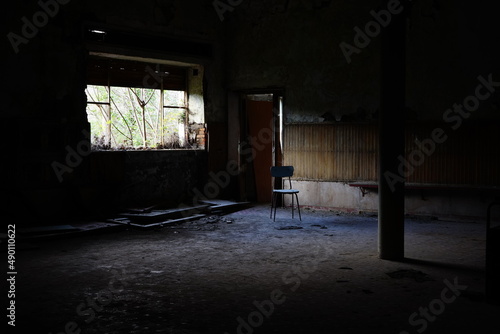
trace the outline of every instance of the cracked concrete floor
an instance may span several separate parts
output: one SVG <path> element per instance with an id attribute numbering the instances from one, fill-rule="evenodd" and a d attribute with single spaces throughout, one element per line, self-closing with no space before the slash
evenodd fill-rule
<path id="1" fill-rule="evenodd" d="M 292 221 L 289 209 L 278 209 L 276 223 L 269 219 L 269 205 L 251 207 L 228 215 L 220 219 L 203 220 L 147 231 L 131 230 L 59 240 L 19 243 L 16 260 L 18 268 L 16 287 L 16 332 L 30 329 L 45 333 L 303 333 L 492 333 L 500 308 L 484 302 L 485 224 L 408 219 L 405 224 L 406 261 L 398 262 L 379 260 L 377 252 L 377 218 L 302 210 L 302 223 L 297 218 Z"/>

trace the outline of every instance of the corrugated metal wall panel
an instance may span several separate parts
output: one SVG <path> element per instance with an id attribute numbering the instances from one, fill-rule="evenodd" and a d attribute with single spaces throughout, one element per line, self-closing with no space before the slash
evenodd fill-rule
<path id="1" fill-rule="evenodd" d="M 375 126 L 341 124 L 343 125 L 327 125 L 293 124 L 285 127 L 284 136 L 284 163 L 295 167 L 295 177 L 301 179 L 337 181 L 366 180 L 375 180 L 377 173 L 377 132 Z"/>
<path id="2" fill-rule="evenodd" d="M 449 129 L 445 132 L 447 137 L 446 141 L 441 144 L 437 144 L 433 153 L 424 155 L 424 163 L 416 166 L 413 173 L 409 175 L 407 182 L 424 183 L 471 185 L 500 185 L 500 149 L 498 145 L 500 138 L 498 126 L 494 124 L 467 124 L 454 131 Z M 428 125 L 410 126 L 407 131 L 406 152 L 406 159 L 411 162 L 417 151 L 421 151 L 415 141 L 431 138 L 431 132 L 439 126 Z"/>
<path id="3" fill-rule="evenodd" d="M 477 185 L 500 186 L 500 128 L 495 123 L 465 124 L 455 131 L 440 124 L 420 124 L 408 124 L 406 131 L 406 159 L 409 163 L 407 182 L 414 183 L 448 184 L 453 185 Z M 295 177 L 299 179 L 330 181 L 378 181 L 378 133 L 377 126 L 370 124 L 288 124 L 284 131 L 284 164 L 295 166 Z M 432 132 L 441 126 L 447 138 L 443 143 L 431 144 Z M 426 150 L 417 145 L 416 140 L 426 143 Z"/>

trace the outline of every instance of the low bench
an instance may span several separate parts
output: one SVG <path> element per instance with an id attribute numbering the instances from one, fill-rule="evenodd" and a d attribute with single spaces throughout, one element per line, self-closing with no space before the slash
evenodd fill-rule
<path id="1" fill-rule="evenodd" d="M 434 190 L 457 191 L 473 191 L 488 192 L 500 194 L 500 186 L 488 186 L 466 185 L 435 184 L 425 183 L 405 183 L 405 189 L 412 190 Z M 370 190 L 378 190 L 379 185 L 378 182 L 368 181 L 365 182 L 359 181 L 355 182 L 348 183 L 349 186 L 359 188 L 363 196 Z M 422 196 L 423 199 L 423 193 Z"/>

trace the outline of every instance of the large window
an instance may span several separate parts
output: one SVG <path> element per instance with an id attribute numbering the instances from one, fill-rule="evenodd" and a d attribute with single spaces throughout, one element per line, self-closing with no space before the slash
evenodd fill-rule
<path id="1" fill-rule="evenodd" d="M 87 117 L 91 126 L 92 140 L 93 147 L 102 149 L 111 148 L 176 148 L 185 147 L 186 141 L 186 117 L 187 113 L 186 92 L 140 88 L 104 86 L 89 85 L 86 90 L 87 98 Z"/>
<path id="2" fill-rule="evenodd" d="M 198 86 L 195 81 L 199 80 L 199 69 L 190 72 L 184 68 L 168 68 L 164 66 L 118 60 L 100 59 L 90 60 L 88 85 L 86 89 L 87 103 L 87 117 L 91 127 L 91 141 L 94 150 L 113 149 L 155 149 L 200 148 L 197 139 L 201 124 L 195 124 L 202 119 L 203 107 L 202 91 L 189 92 L 189 88 Z M 196 78 L 192 79 L 195 83 L 190 85 L 189 75 L 196 72 Z"/>

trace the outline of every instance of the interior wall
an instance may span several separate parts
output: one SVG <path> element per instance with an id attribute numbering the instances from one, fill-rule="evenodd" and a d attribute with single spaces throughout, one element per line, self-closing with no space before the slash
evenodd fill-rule
<path id="1" fill-rule="evenodd" d="M 368 129 L 377 126 L 380 103 L 380 30 L 366 37 L 366 26 L 377 22 L 375 17 L 388 8 L 389 3 L 409 5 L 407 1 L 316 1 L 284 0 L 271 3 L 244 2 L 232 12 L 228 24 L 228 84 L 231 89 L 259 89 L 274 87 L 284 87 L 284 130 L 298 145 L 284 146 L 284 162 L 305 168 L 296 170 L 304 203 L 314 207 L 341 208 L 348 211 L 373 210 L 377 208 L 375 197 L 357 198 L 359 190 L 344 185 L 347 180 L 376 180 L 377 158 L 376 147 L 370 151 L 369 143 L 376 143 L 376 138 L 366 141 L 365 137 L 376 132 L 352 132 L 337 138 L 343 145 L 327 142 L 333 135 L 328 133 L 336 124 L 354 128 L 360 124 Z M 416 139 L 431 138 L 433 129 L 443 128 L 451 139 L 439 146 L 437 152 L 408 176 L 408 181 L 429 183 L 498 185 L 497 134 L 500 127 L 500 93 L 496 87 L 476 105 L 469 106 L 473 111 L 460 114 L 457 106 L 474 100 L 478 85 L 485 83 L 481 78 L 500 82 L 500 60 L 499 37 L 495 30 L 495 11 L 492 4 L 477 4 L 470 0 L 423 0 L 413 2 L 407 29 L 407 56 L 406 119 L 410 130 L 407 134 L 407 155 L 416 148 Z M 476 193 L 462 194 L 437 192 L 426 202 L 407 194 L 407 211 L 424 214 L 441 214 L 484 215 L 482 195 Z M 341 46 L 347 44 L 357 49 L 347 57 Z M 325 137 L 313 129 L 320 125 L 326 126 Z M 313 135 L 307 140 L 298 136 L 309 132 Z M 360 142 L 367 150 L 361 154 L 358 150 Z"/>
<path id="2" fill-rule="evenodd" d="M 88 185 L 89 162 L 81 143 L 89 142 L 85 133 L 89 131 L 85 110 L 85 70 L 88 51 L 82 28 L 90 22 L 124 30 L 183 40 L 207 42 L 213 46 L 213 57 L 202 59 L 178 53 L 162 55 L 179 61 L 200 62 L 204 66 L 205 120 L 212 134 L 209 140 L 209 170 L 225 170 L 228 154 L 228 144 L 227 89 L 235 91 L 278 87 L 284 89 L 284 124 L 343 122 L 376 122 L 379 105 L 379 81 L 380 35 L 375 36 L 348 61 L 339 46 L 343 42 L 355 45 L 356 27 L 361 29 L 374 20 L 372 12 L 387 8 L 388 1 L 280 0 L 270 2 L 244 1 L 225 13 L 223 23 L 210 1 L 183 0 L 109 1 L 58 1 L 57 10 L 44 16 L 39 2 L 18 1 L 10 4 L 5 16 L 4 36 L 18 36 L 15 43 L 4 37 L 2 45 L 5 85 L 1 92 L 0 121 L 7 145 L 4 154 L 9 163 L 2 164 L 2 175 L 10 176 L 2 184 L 2 194 L 33 193 L 33 197 L 17 195 L 9 199 L 8 208 L 38 207 L 34 203 L 43 199 L 47 204 L 45 211 L 64 216 L 76 205 L 69 195 Z M 413 120 L 441 120 L 447 110 L 474 93 L 480 74 L 500 82 L 498 39 L 496 32 L 496 13 L 491 2 L 478 4 L 470 0 L 422 0 L 415 3 L 408 35 L 408 63 L 407 116 Z M 499 94 L 492 94 L 464 121 L 477 120 L 498 124 L 500 117 Z M 54 161 L 66 165 L 72 171 L 65 173 L 62 183 L 53 169 Z M 151 56 L 150 50 L 133 50 L 142 56 Z M 34 16 L 45 19 L 33 26 Z M 72 151 L 80 154 L 72 158 Z"/>
<path id="3" fill-rule="evenodd" d="M 207 155 L 205 151 L 189 150 L 158 150 L 160 151 L 100 152 L 93 152 L 89 158 L 90 164 L 89 176 L 91 180 L 90 184 L 81 190 L 83 205 L 90 211 L 100 208 L 105 210 L 107 205 L 114 207 L 125 208 L 129 206 L 134 206 L 158 204 L 163 207 L 174 207 L 179 204 L 191 204 L 193 189 L 202 189 L 207 171 Z"/>
<path id="4" fill-rule="evenodd" d="M 380 39 L 383 27 L 364 42 L 360 31 L 365 31 L 370 22 L 376 22 L 374 14 L 386 10 L 392 1 L 347 1 L 319 0 L 315 1 L 281 0 L 271 4 L 260 2 L 244 2 L 228 15 L 228 86 L 235 89 L 247 89 L 267 87 L 282 87 L 286 88 L 285 101 L 285 123 L 316 123 L 329 122 L 376 121 L 379 107 L 380 57 Z M 444 112 L 456 103 L 462 103 L 467 96 L 473 94 L 480 75 L 487 76 L 491 74 L 500 82 L 499 38 L 495 31 L 496 20 L 492 3 L 477 4 L 471 0 L 423 0 L 414 2 L 408 23 L 407 82 L 407 120 L 442 120 Z M 485 100 L 469 119 L 500 120 L 500 93 Z M 342 42 L 358 49 L 347 58 L 341 47 Z M 405 0 L 395 2 L 407 5 Z"/>
<path id="5" fill-rule="evenodd" d="M 2 194 L 19 194 L 9 202 L 10 214 L 16 215 L 16 210 L 30 207 L 28 220 L 33 224 L 40 224 L 75 216 L 82 204 L 80 196 L 72 196 L 83 192 L 96 193 L 97 188 L 88 190 L 93 186 L 89 155 L 86 150 L 90 128 L 86 117 L 86 61 L 90 50 L 85 37 L 85 27 L 96 25 L 146 36 L 158 36 L 157 45 L 150 44 L 130 49 L 125 45 L 108 49 L 114 52 L 129 52 L 137 56 L 182 61 L 203 65 L 204 73 L 203 84 L 205 117 L 195 120 L 210 124 L 216 122 L 226 122 L 226 96 L 222 84 L 224 80 L 224 46 L 222 42 L 224 29 L 211 3 L 193 0 L 137 1 L 54 1 L 49 13 L 36 1 L 18 1 L 9 5 L 5 17 L 5 35 L 18 37 L 3 38 L 2 56 L 5 84 L 1 92 L 2 102 L 0 116 L 4 137 L 10 144 L 6 153 L 12 163 L 2 166 L 2 174 L 11 176 L 2 185 Z M 194 56 L 182 50 L 159 52 L 150 49 L 164 49 L 163 38 L 208 44 L 212 47 L 212 55 L 207 57 Z M 203 164 L 199 159 L 179 159 L 177 168 L 188 171 L 192 169 L 192 164 Z M 177 174 L 155 173 L 148 169 L 151 178 L 176 180 Z M 179 158 L 177 152 L 163 152 L 162 161 L 173 161 Z M 173 187 L 169 191 L 179 197 L 188 190 L 184 187 Z M 151 195 L 145 187 L 141 187 L 141 192 L 133 195 Z M 145 161 L 137 161 L 135 168 L 139 169 Z M 59 164 L 59 174 L 53 167 L 54 163 Z M 115 190 L 125 187 L 125 183 L 116 186 Z M 132 158 L 124 168 L 135 162 Z"/>
<path id="6" fill-rule="evenodd" d="M 458 190 L 450 189 L 446 190 L 427 189 L 423 190 L 407 190 L 405 196 L 405 214 L 441 219 L 454 219 L 481 222 L 485 222 L 488 205 L 494 201 L 496 197 L 494 192 L 481 190 L 468 190 L 464 189 Z M 369 214 L 377 215 L 378 210 L 378 191 L 374 189 L 363 191 L 359 188 L 350 186 L 348 182 L 338 182 L 303 180 L 295 180 L 292 184 L 294 188 L 300 190 L 299 199 L 301 208 L 307 208 L 339 212 Z M 291 199 L 288 195 L 285 199 L 285 205 L 291 206 Z"/>
<path id="7" fill-rule="evenodd" d="M 440 123 L 418 122 L 408 123 L 406 129 L 406 154 L 399 159 L 400 169 L 399 177 L 405 177 L 407 183 L 432 184 L 437 185 L 487 187 L 500 187 L 500 147 L 496 145 L 488 145 L 484 143 L 500 143 L 500 132 L 495 124 L 471 121 L 456 131 L 445 131 L 447 124 Z M 297 169 L 295 179 L 325 181 L 370 181 L 374 182 L 378 180 L 379 153 L 378 130 L 377 125 L 366 123 L 339 123 L 335 124 L 288 124 L 284 133 L 285 165 L 293 165 Z"/>

